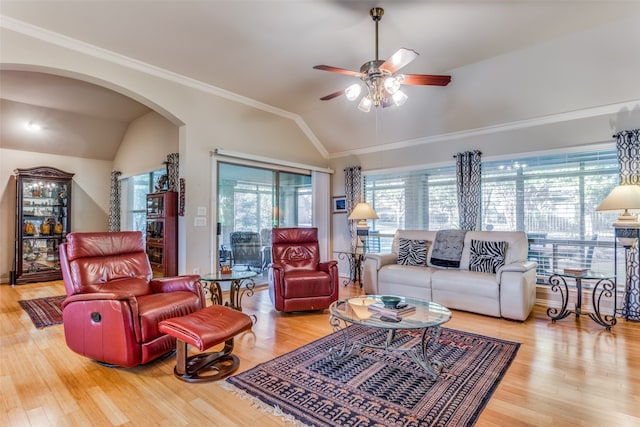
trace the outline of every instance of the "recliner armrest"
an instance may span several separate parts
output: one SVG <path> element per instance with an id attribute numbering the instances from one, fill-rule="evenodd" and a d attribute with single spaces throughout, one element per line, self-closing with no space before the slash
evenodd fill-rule
<path id="1" fill-rule="evenodd" d="M 200 281 L 200 275 L 183 275 L 181 276 L 156 278 L 150 281 L 150 286 L 153 293 L 168 293 L 182 291 L 193 292 L 199 299 L 201 308 L 207 307 L 203 287 Z"/>
<path id="2" fill-rule="evenodd" d="M 337 266 L 337 261 L 333 260 L 329 260 L 331 261 L 321 262 L 318 265 L 318 269 L 319 271 L 323 271 L 329 273 L 331 269 L 332 266 Z"/>
<path id="3" fill-rule="evenodd" d="M 182 276 L 154 278 L 149 282 L 153 293 L 161 293 L 181 291 L 187 291 L 197 293 L 195 289 L 200 280 L 200 275 L 182 275 Z"/>
<path id="4" fill-rule="evenodd" d="M 76 294 L 72 295 L 63 300 L 61 304 L 61 309 L 65 307 L 69 304 L 76 302 L 88 301 L 111 300 L 135 300 L 136 297 L 132 294 L 128 293 L 106 293 L 94 292 L 96 293 Z"/>
<path id="5" fill-rule="evenodd" d="M 139 314 L 137 296 L 127 293 L 107 293 L 93 292 L 95 293 L 77 294 L 69 296 L 62 302 L 61 306 L 63 309 L 63 318 L 65 307 L 76 302 L 93 302 L 91 305 L 91 310 L 103 314 L 107 312 L 117 312 L 123 315 L 125 311 L 130 311 L 129 315 L 133 319 L 138 318 Z M 136 340 L 140 340 L 142 336 L 140 322 L 133 321 L 132 326 Z M 119 303 L 114 303 L 114 301 L 119 301 Z"/>

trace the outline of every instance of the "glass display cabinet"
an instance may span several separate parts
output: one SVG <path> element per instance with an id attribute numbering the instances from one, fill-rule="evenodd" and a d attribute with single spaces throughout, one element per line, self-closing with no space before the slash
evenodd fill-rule
<path id="1" fill-rule="evenodd" d="M 15 169 L 14 174 L 16 182 L 16 213 L 15 252 L 13 268 L 10 274 L 11 285 L 35 282 L 57 280 L 62 278 L 60 267 L 58 245 L 64 241 L 71 228 L 71 195 L 73 174 L 50 167 L 36 167 L 27 169 Z"/>
<path id="2" fill-rule="evenodd" d="M 177 192 L 165 191 L 163 192 L 152 193 L 147 195 L 146 222 L 146 249 L 153 272 L 154 277 L 168 277 L 177 275 Z"/>

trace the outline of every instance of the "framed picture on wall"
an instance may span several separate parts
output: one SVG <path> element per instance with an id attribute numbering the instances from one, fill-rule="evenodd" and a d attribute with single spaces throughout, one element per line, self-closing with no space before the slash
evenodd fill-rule
<path id="1" fill-rule="evenodd" d="M 332 210 L 333 213 L 346 213 L 347 211 L 347 205 L 346 196 L 341 196 L 337 197 L 333 197 Z"/>

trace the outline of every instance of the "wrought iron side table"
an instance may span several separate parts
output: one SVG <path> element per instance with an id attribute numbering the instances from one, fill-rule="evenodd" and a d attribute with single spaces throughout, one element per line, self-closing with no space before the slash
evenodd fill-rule
<path id="1" fill-rule="evenodd" d="M 566 273 L 561 271 L 555 271 L 550 275 L 549 280 L 553 292 L 559 292 L 561 297 L 562 304 L 560 309 L 553 307 L 547 308 L 547 315 L 551 318 L 552 322 L 563 319 L 570 315 L 571 313 L 575 313 L 576 319 L 582 314 L 582 280 L 597 280 L 592 292 L 592 297 L 593 313 L 587 313 L 590 318 L 595 322 L 609 330 L 616 324 L 616 283 L 615 276 L 601 274 L 589 271 L 577 274 Z M 567 279 L 571 279 L 575 280 L 577 295 L 576 302 L 573 310 L 567 310 L 569 299 L 569 288 L 567 283 Z M 611 299 L 613 303 L 613 310 L 611 315 L 602 313 L 601 306 L 604 299 Z"/>
<path id="2" fill-rule="evenodd" d="M 357 251 L 334 251 L 334 253 L 338 254 L 338 260 L 344 260 L 348 261 L 349 265 L 350 273 L 349 279 L 344 281 L 343 284 L 345 286 L 352 282 L 357 282 L 362 289 L 363 284 L 362 281 L 362 271 L 365 254 L 364 251 L 359 252 Z"/>
<path id="3" fill-rule="evenodd" d="M 254 278 L 258 273 L 251 271 L 233 271 L 230 274 L 210 273 L 201 277 L 205 293 L 210 293 L 211 302 L 215 304 L 228 306 L 242 312 L 242 307 L 241 302 L 242 298 L 245 294 L 249 297 L 253 295 L 255 286 Z M 221 283 L 229 282 L 229 300 L 225 301 L 223 299 L 222 288 Z"/>

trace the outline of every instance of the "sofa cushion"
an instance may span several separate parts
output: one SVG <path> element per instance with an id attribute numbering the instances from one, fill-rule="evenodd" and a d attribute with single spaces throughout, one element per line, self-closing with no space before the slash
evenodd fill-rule
<path id="1" fill-rule="evenodd" d="M 482 298 L 490 298 L 499 301 L 500 291 L 500 287 L 496 279 L 496 274 L 474 272 L 463 270 L 445 270 L 437 269 L 431 276 L 431 286 L 434 298 L 443 291 Z"/>
<path id="2" fill-rule="evenodd" d="M 398 264 L 403 265 L 422 266 L 426 266 L 427 254 L 430 243 L 428 240 L 420 239 L 411 239 L 399 238 L 399 251 L 397 261 Z"/>
<path id="3" fill-rule="evenodd" d="M 319 297 L 332 295 L 334 288 L 333 283 L 329 274 L 323 271 L 288 271 L 284 277 L 282 287 L 282 294 L 285 299 Z"/>
<path id="4" fill-rule="evenodd" d="M 396 264 L 388 264 L 379 270 L 378 277 L 379 284 L 385 283 L 388 284 L 402 284 L 412 286 L 427 288 L 429 287 L 431 275 L 436 269 L 429 267 L 403 266 Z"/>
<path id="5" fill-rule="evenodd" d="M 507 243 L 503 241 L 498 242 L 494 241 L 471 240 L 470 250 L 469 269 L 471 271 L 489 273 L 495 273 L 500 267 L 504 265 L 505 254 Z"/>

